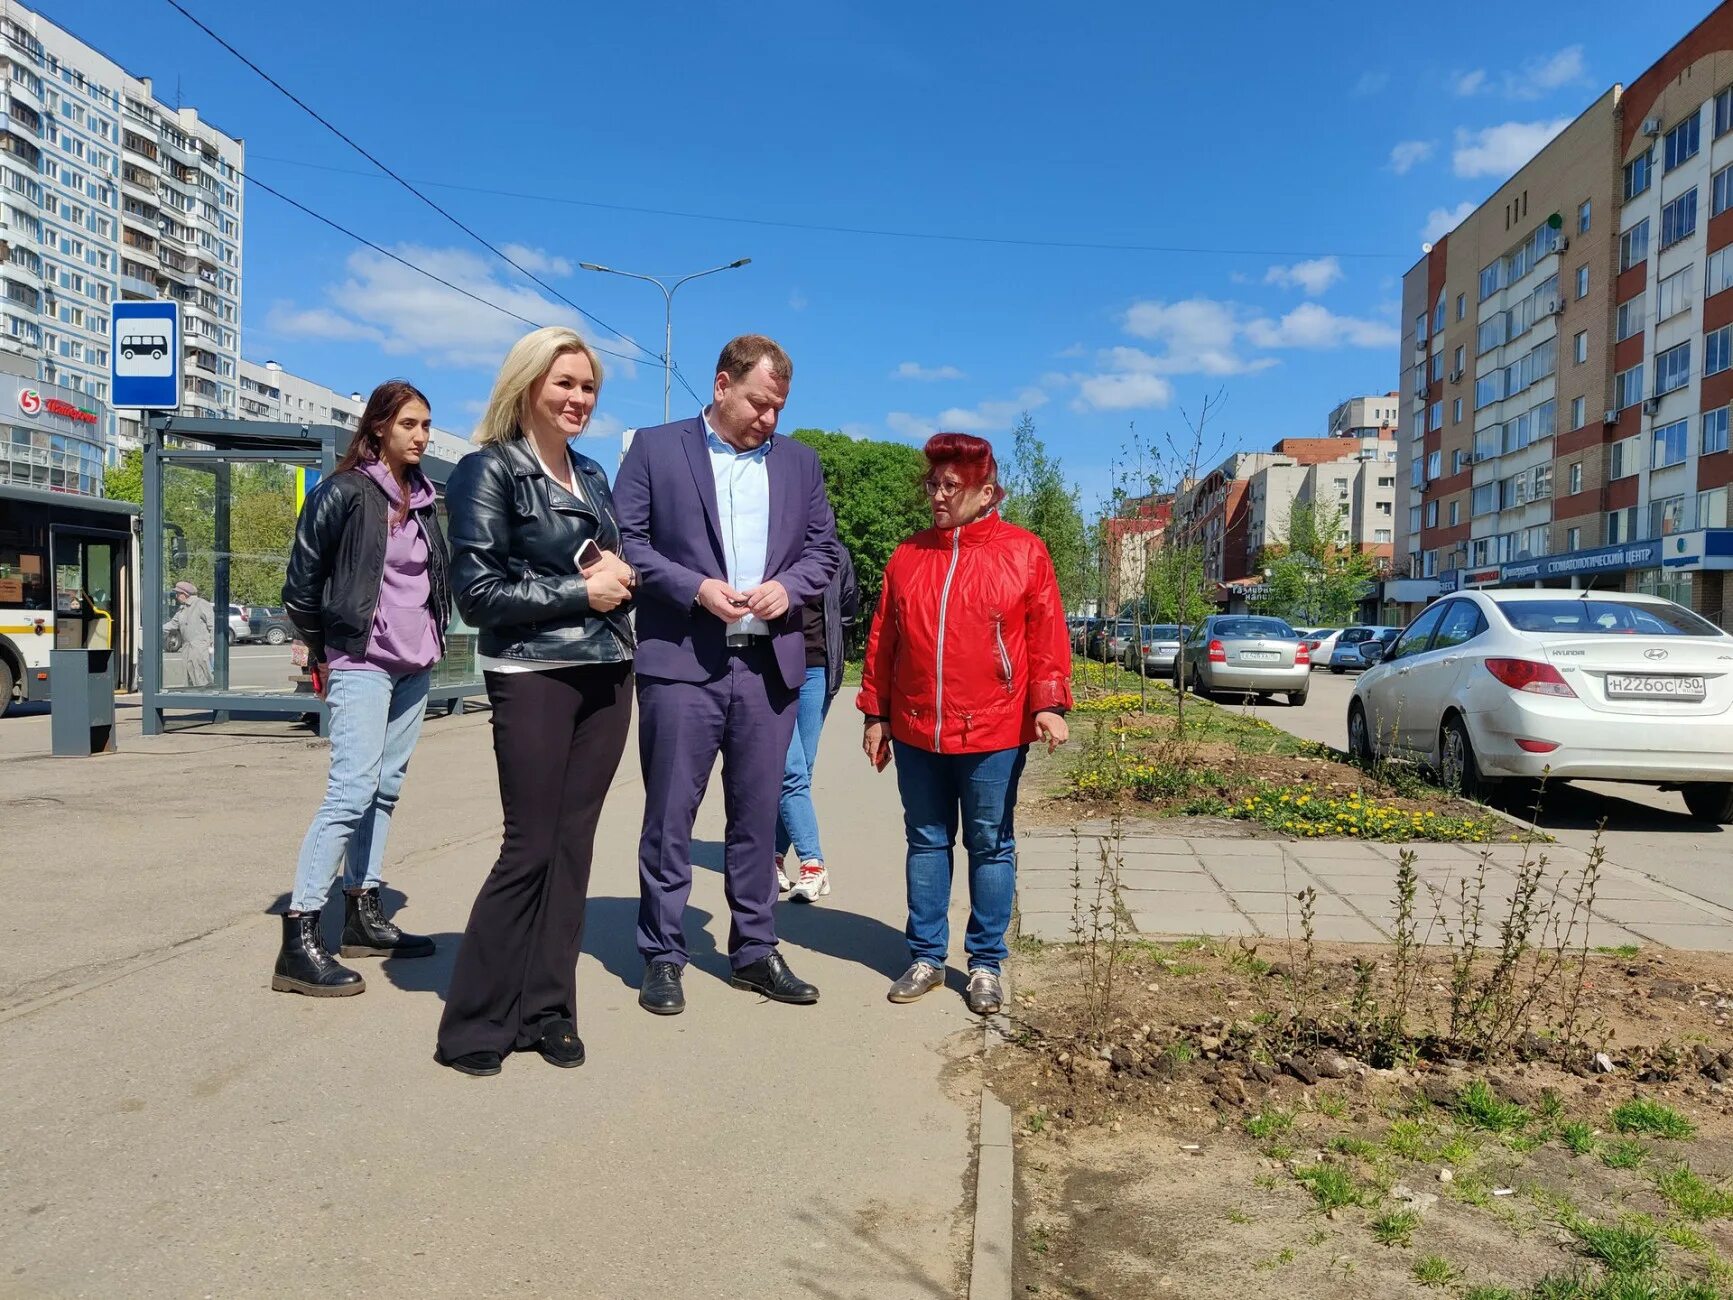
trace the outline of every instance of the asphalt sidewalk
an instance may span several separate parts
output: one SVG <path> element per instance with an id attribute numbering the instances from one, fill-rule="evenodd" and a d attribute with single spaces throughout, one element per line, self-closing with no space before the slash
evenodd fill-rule
<path id="1" fill-rule="evenodd" d="M 362 997 L 322 1001 L 268 991 L 294 852 L 323 785 L 323 744 L 275 724 L 242 724 L 145 740 L 124 710 L 119 755 L 89 760 L 47 759 L 47 715 L 0 722 L 0 801 L 8 849 L 0 865 L 0 1048 L 8 1064 L 0 1112 L 0 1293 L 11 1295 L 514 1294 L 589 1297 L 954 1297 L 967 1282 L 975 1109 L 964 1061 L 980 1044 L 954 972 L 951 989 L 908 1008 L 885 1003 L 886 983 L 905 966 L 901 825 L 893 779 L 869 773 L 843 715 L 825 735 L 817 787 L 836 891 L 819 906 L 780 906 L 785 954 L 824 995 L 814 1008 L 774 1006 L 727 986 L 717 781 L 699 818 L 687 1014 L 662 1020 L 636 1008 L 635 845 L 642 809 L 633 744 L 603 816 L 578 993 L 589 1064 L 572 1072 L 514 1055 L 499 1078 L 476 1081 L 435 1066 L 429 1057 L 457 935 L 497 845 L 499 822 L 487 714 L 429 721 L 396 819 L 388 878 L 405 926 L 436 935 L 442 951 L 426 961 L 358 962 L 369 983 Z"/>

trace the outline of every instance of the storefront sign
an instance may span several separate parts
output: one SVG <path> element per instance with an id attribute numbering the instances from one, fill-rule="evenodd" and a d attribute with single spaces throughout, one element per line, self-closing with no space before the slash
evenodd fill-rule
<path id="1" fill-rule="evenodd" d="M 1501 570 L 1503 582 L 1523 582 L 1541 579 L 1660 567 L 1662 560 L 1663 544 L 1661 540 L 1636 542 L 1503 565 Z"/>
<path id="2" fill-rule="evenodd" d="M 53 397 L 44 398 L 36 388 L 26 387 L 19 390 L 17 401 L 20 412 L 27 416 L 34 417 L 45 413 L 75 422 L 95 425 L 99 423 L 99 417 L 96 412 Z"/>

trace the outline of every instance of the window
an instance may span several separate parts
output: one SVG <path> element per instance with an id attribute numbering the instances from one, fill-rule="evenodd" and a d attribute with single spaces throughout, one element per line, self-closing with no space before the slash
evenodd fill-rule
<path id="1" fill-rule="evenodd" d="M 1614 376 L 1614 405 L 1616 410 L 1621 410 L 1642 400 L 1644 393 L 1644 365 L 1640 364 Z"/>
<path id="2" fill-rule="evenodd" d="M 1586 399 L 1580 396 L 1573 399 L 1571 403 L 1571 417 L 1570 429 L 1575 430 L 1583 427 L 1586 419 Z"/>
<path id="3" fill-rule="evenodd" d="M 1714 100 L 1714 133 L 1717 138 L 1733 129 L 1733 86 L 1718 93 Z"/>
<path id="4" fill-rule="evenodd" d="M 1648 151 L 1625 165 L 1624 173 L 1623 198 L 1628 201 L 1645 192 L 1649 187 L 1652 177 L 1652 156 Z"/>
<path id="5" fill-rule="evenodd" d="M 1575 296 L 1579 300 L 1587 296 L 1589 289 L 1589 267 L 1585 265 L 1578 268 L 1576 272 L 1576 285 Z"/>
<path id="6" fill-rule="evenodd" d="M 1727 526 L 1728 489 L 1724 487 L 1697 493 L 1696 502 L 1696 517 L 1695 526 L 1699 528 L 1722 528 Z"/>
<path id="7" fill-rule="evenodd" d="M 1607 545 L 1615 545 L 1632 540 L 1636 537 L 1637 527 L 1637 507 L 1631 507 L 1626 509 L 1609 512 L 1606 517 L 1604 537 Z"/>
<path id="8" fill-rule="evenodd" d="M 1438 501 L 1430 501 L 1425 504 L 1425 526 L 1429 528 L 1436 527 L 1438 519 Z"/>
<path id="9" fill-rule="evenodd" d="M 1480 323 L 1477 330 L 1477 357 L 1506 342 L 1508 319 L 1508 314 L 1501 312 Z"/>
<path id="10" fill-rule="evenodd" d="M 1448 514 L 1448 520 L 1451 527 L 1457 526 L 1460 522 L 1460 500 L 1454 500 L 1450 502 Z"/>
<path id="11" fill-rule="evenodd" d="M 1483 377 L 1478 377 L 1476 381 L 1475 406 L 1476 411 L 1504 398 L 1505 370 L 1498 369 Z"/>
<path id="12" fill-rule="evenodd" d="M 1435 383 L 1442 380 L 1444 372 L 1444 356 L 1441 352 L 1433 355 L 1430 360 L 1430 380 Z"/>
<path id="13" fill-rule="evenodd" d="M 1459 375 L 1464 371 L 1465 365 L 1465 347 L 1459 346 L 1454 350 L 1453 363 L 1453 370 Z"/>
<path id="14" fill-rule="evenodd" d="M 1416 317 L 1416 342 L 1425 342 L 1428 338 L 1428 315 L 1423 312 Z"/>
<path id="15" fill-rule="evenodd" d="M 1442 289 L 1434 310 L 1433 332 L 1435 335 L 1443 332 L 1446 322 L 1444 293 Z"/>
<path id="16" fill-rule="evenodd" d="M 1464 320 L 1466 309 L 1466 297 L 1465 293 L 1459 293 L 1456 300 L 1456 308 L 1455 317 L 1458 322 Z"/>
<path id="17" fill-rule="evenodd" d="M 1656 365 L 1655 393 L 1657 397 L 1683 387 L 1689 382 L 1691 363 L 1691 343 L 1687 341 L 1658 354 L 1655 359 Z"/>
<path id="18" fill-rule="evenodd" d="M 1664 135 L 1664 171 L 1669 172 L 1696 155 L 1699 150 L 1700 128 L 1700 113 L 1694 112 Z"/>
<path id="19" fill-rule="evenodd" d="M 1620 241 L 1620 257 L 1619 266 L 1621 272 L 1647 260 L 1648 250 L 1649 220 L 1645 218 L 1623 234 Z"/>
<path id="20" fill-rule="evenodd" d="M 1727 406 L 1702 413 L 1700 451 L 1703 455 L 1727 451 L 1729 444 L 1729 412 Z"/>
<path id="21" fill-rule="evenodd" d="M 1476 638 L 1487 630 L 1488 624 L 1477 606 L 1470 600 L 1455 600 L 1447 603 L 1439 628 L 1430 648 L 1435 651 L 1461 645 Z"/>
<path id="22" fill-rule="evenodd" d="M 1479 275 L 1479 300 L 1483 301 L 1497 292 L 1502 287 L 1500 282 L 1502 262 L 1496 261 L 1482 269 Z"/>
<path id="23" fill-rule="evenodd" d="M 1473 516 L 1481 516 L 1496 512 L 1498 505 L 1496 484 L 1484 484 L 1472 488 L 1470 506 Z"/>
<path id="24" fill-rule="evenodd" d="M 1712 196 L 1711 215 L 1718 215 L 1733 205 L 1733 166 L 1728 166 L 1715 173 L 1712 179 Z"/>
<path id="25" fill-rule="evenodd" d="M 1688 266 L 1660 281 L 1658 288 L 1657 321 L 1664 321 L 1688 309 L 1694 300 L 1694 266 Z"/>
<path id="26" fill-rule="evenodd" d="M 1579 235 L 1588 233 L 1591 227 L 1591 201 L 1586 200 L 1580 203 L 1577 220 L 1577 230 Z"/>
<path id="27" fill-rule="evenodd" d="M 1705 350 L 1703 374 L 1707 376 L 1719 373 L 1733 367 L 1733 326 L 1725 326 L 1720 329 L 1708 333 L 1704 336 Z"/>
<path id="28" fill-rule="evenodd" d="M 1374 539 L 1375 543 L 1388 543 L 1392 542 L 1392 529 L 1376 529 L 1374 533 Z"/>
<path id="29" fill-rule="evenodd" d="M 1568 476 L 1569 494 L 1574 496 L 1582 491 L 1582 462 L 1575 462 L 1570 465 Z"/>
<path id="30" fill-rule="evenodd" d="M 1609 480 L 1615 480 L 1636 474 L 1641 467 L 1641 441 L 1639 437 L 1630 437 L 1615 442 L 1611 445 L 1609 467 Z"/>
<path id="31" fill-rule="evenodd" d="M 1438 430 L 1442 427 L 1443 419 L 1443 403 L 1440 401 L 1429 404 L 1427 428 L 1429 432 Z"/>
<path id="32" fill-rule="evenodd" d="M 1696 230 L 1697 206 L 1697 192 L 1694 186 L 1691 190 L 1667 203 L 1662 207 L 1661 248 L 1667 248 L 1689 237 Z"/>
<path id="33" fill-rule="evenodd" d="M 1453 399 L 1452 408 L 1452 424 L 1458 424 L 1461 422 L 1463 415 L 1463 399 L 1460 397 Z"/>
<path id="34" fill-rule="evenodd" d="M 1572 527 L 1566 530 L 1566 552 L 1574 551 L 1580 548 L 1581 536 L 1581 527 Z"/>
<path id="35" fill-rule="evenodd" d="M 1686 523 L 1685 497 L 1680 494 L 1651 501 L 1649 508 L 1647 536 L 1652 538 L 1669 536 L 1682 530 Z"/>
<path id="36" fill-rule="evenodd" d="M 1388 655 L 1390 659 L 1405 658 L 1425 651 L 1448 605 L 1460 603 L 1452 601 L 1435 605 L 1425 610 L 1396 641 Z"/>
<path id="37" fill-rule="evenodd" d="M 1621 341 L 1643 331 L 1644 325 L 1645 298 L 1643 294 L 1639 294 L 1618 307 L 1616 341 Z"/>
<path id="38" fill-rule="evenodd" d="M 1657 428 L 1652 433 L 1654 451 L 1651 464 L 1655 470 L 1683 462 L 1688 455 L 1688 420 L 1679 420 Z"/>
<path id="39" fill-rule="evenodd" d="M 1426 461 L 1426 480 L 1431 481 L 1440 477 L 1442 472 L 1442 451 L 1435 451 L 1428 454 Z"/>
<path id="40" fill-rule="evenodd" d="M 1469 464 L 1469 453 L 1462 449 L 1457 449 L 1452 452 L 1452 474 L 1458 474 Z"/>
<path id="41" fill-rule="evenodd" d="M 1418 505 L 1409 508 L 1408 532 L 1411 536 L 1418 533 L 1421 528 L 1421 509 Z"/>
<path id="42" fill-rule="evenodd" d="M 1574 335 L 1574 363 L 1579 364 L 1585 363 L 1588 358 L 1588 333 L 1584 331 Z"/>
<path id="43" fill-rule="evenodd" d="M 1708 256 L 1704 294 L 1705 298 L 1719 293 L 1733 286 L 1733 247 L 1719 249 Z"/>

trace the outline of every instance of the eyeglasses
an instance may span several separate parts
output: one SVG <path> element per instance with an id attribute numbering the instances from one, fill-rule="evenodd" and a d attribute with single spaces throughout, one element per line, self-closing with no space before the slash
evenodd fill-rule
<path id="1" fill-rule="evenodd" d="M 940 481 L 929 478 L 924 480 L 922 485 L 925 492 L 929 497 L 940 498 L 949 498 L 967 490 L 966 485 L 953 481 Z"/>

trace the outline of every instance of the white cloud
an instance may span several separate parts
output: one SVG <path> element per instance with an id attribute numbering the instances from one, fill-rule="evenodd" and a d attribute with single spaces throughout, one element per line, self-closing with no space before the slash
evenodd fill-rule
<path id="1" fill-rule="evenodd" d="M 802 292 L 797 289 L 791 293 L 788 303 L 789 309 L 797 312 L 805 310 L 809 305 L 809 300 Z"/>
<path id="2" fill-rule="evenodd" d="M 960 380 L 966 378 L 964 372 L 954 366 L 946 364 L 934 367 L 927 367 L 913 361 L 904 361 L 892 373 L 890 378 L 923 381 L 937 381 Z"/>
<path id="3" fill-rule="evenodd" d="M 930 417 L 902 411 L 889 412 L 885 419 L 886 427 L 894 434 L 915 441 L 922 441 L 940 431 L 956 431 L 985 435 L 1008 432 L 1023 412 L 1038 409 L 1051 400 L 1043 389 L 1026 386 L 1012 398 L 985 400 L 972 407 L 950 407 Z"/>
<path id="4" fill-rule="evenodd" d="M 936 425 L 931 421 L 902 411 L 893 411 L 886 415 L 886 426 L 895 434 L 913 441 L 924 441 L 938 431 Z"/>
<path id="5" fill-rule="evenodd" d="M 1517 69 L 1505 71 L 1494 78 L 1484 68 L 1456 74 L 1451 78 L 1451 88 L 1460 98 L 1495 93 L 1507 99 L 1521 101 L 1539 100 L 1556 91 L 1586 82 L 1589 78 L 1582 45 L 1571 45 L 1553 53 L 1529 58 Z"/>
<path id="6" fill-rule="evenodd" d="M 1435 142 L 1423 140 L 1401 141 L 1391 149 L 1388 166 L 1397 176 L 1406 174 L 1419 164 L 1428 160 L 1435 152 Z"/>
<path id="7" fill-rule="evenodd" d="M 1457 129 L 1452 159 L 1454 174 L 1463 178 L 1493 176 L 1506 179 L 1528 162 L 1547 144 L 1570 124 L 1571 119 L 1562 117 L 1548 121 L 1509 122 L 1477 131 Z"/>
<path id="8" fill-rule="evenodd" d="M 1307 296 L 1318 297 L 1343 278 L 1343 273 L 1339 260 L 1331 255 L 1323 258 L 1302 261 L 1289 266 L 1271 266 L 1265 274 L 1264 283 L 1302 290 Z"/>
<path id="9" fill-rule="evenodd" d="M 402 246 L 394 250 L 399 256 L 505 310 L 494 310 L 371 249 L 356 250 L 345 262 L 346 277 L 325 289 L 326 306 L 306 307 L 280 302 L 269 312 L 269 327 L 283 334 L 334 341 L 368 341 L 389 355 L 418 356 L 426 365 L 460 368 L 495 367 L 511 344 L 531 327 L 524 320 L 570 326 L 601 347 L 630 354 L 634 344 L 597 331 L 573 309 L 551 300 L 497 262 L 466 250 Z M 561 260 L 514 245 L 515 253 L 532 255 L 529 261 L 556 275 Z M 636 362 L 609 357 L 609 370 L 616 376 L 634 377 Z"/>
<path id="10" fill-rule="evenodd" d="M 1464 201 L 1453 209 L 1435 208 L 1429 212 L 1421 234 L 1422 241 L 1426 243 L 1434 243 L 1445 234 L 1452 230 L 1470 215 L 1478 205 L 1472 201 Z"/>
<path id="11" fill-rule="evenodd" d="M 1174 397 L 1174 386 L 1169 380 L 1143 372 L 1100 373 L 1085 377 L 1079 385 L 1079 397 L 1074 405 L 1083 408 L 1099 410 L 1119 410 L 1167 407 Z"/>
<path id="12" fill-rule="evenodd" d="M 1172 303 L 1157 301 L 1138 301 L 1124 314 L 1124 328 L 1134 337 L 1159 343 L 1163 349 L 1161 356 L 1148 358 L 1147 368 L 1153 373 L 1228 375 L 1242 372 L 1245 364 L 1233 353 L 1237 327 L 1233 305 L 1209 299 L 1195 298 Z M 1113 349 L 1117 353 L 1131 353 L 1136 349 Z"/>
<path id="13" fill-rule="evenodd" d="M 574 270 L 574 265 L 569 259 L 548 253 L 544 250 L 521 244 L 504 244 L 501 250 L 512 260 L 532 275 L 562 277 L 570 276 Z"/>
<path id="14" fill-rule="evenodd" d="M 1304 303 L 1275 321 L 1265 318 L 1254 319 L 1245 325 L 1245 337 L 1259 348 L 1321 350 L 1343 347 L 1394 348 L 1400 341 L 1400 331 L 1394 326 L 1382 321 L 1339 315 L 1317 303 Z"/>
<path id="15" fill-rule="evenodd" d="M 1382 92 L 1389 85 L 1390 73 L 1383 71 L 1366 71 L 1358 78 L 1350 92 L 1355 97 L 1369 97 Z"/>
<path id="16" fill-rule="evenodd" d="M 1455 94 L 1462 97 L 1468 97 L 1478 94 L 1486 87 L 1488 78 L 1485 69 L 1477 69 L 1466 73 L 1458 74 L 1452 79 L 1452 88 Z"/>

